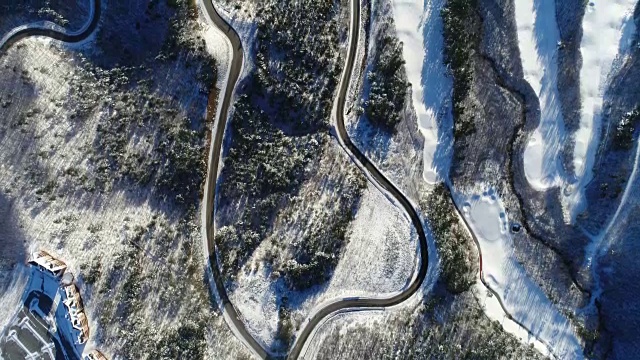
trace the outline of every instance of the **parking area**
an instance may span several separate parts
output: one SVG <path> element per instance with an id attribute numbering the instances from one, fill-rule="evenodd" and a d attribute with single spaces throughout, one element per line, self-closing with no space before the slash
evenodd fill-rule
<path id="1" fill-rule="evenodd" d="M 0 360 L 54 360 L 58 359 L 67 360 L 80 360 L 83 356 L 85 346 L 89 338 L 89 326 L 79 288 L 73 281 L 74 277 L 70 272 L 65 273 L 66 264 L 42 250 L 34 253 L 29 261 L 31 274 L 22 298 L 22 307 L 16 309 L 16 313 L 7 326 L 2 329 L 0 335 Z M 107 359 L 100 351 L 95 349 L 84 356 L 89 359 Z"/>
<path id="2" fill-rule="evenodd" d="M 56 348 L 48 332 L 48 326 L 45 321 L 38 316 L 33 314 L 24 306 L 13 320 L 11 324 L 0 341 L 0 359 L 7 360 L 56 360 Z"/>

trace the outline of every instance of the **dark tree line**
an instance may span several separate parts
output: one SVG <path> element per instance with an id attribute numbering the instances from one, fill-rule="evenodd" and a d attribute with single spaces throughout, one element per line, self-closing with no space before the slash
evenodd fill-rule
<path id="1" fill-rule="evenodd" d="M 231 141 L 222 174 L 221 198 L 222 206 L 241 200 L 243 205 L 236 220 L 219 231 L 216 240 L 222 254 L 222 271 L 228 279 L 233 279 L 237 272 L 272 230 L 274 217 L 290 205 L 290 199 L 298 193 L 302 185 L 317 169 L 327 146 L 330 113 L 341 67 L 338 48 L 340 42 L 337 19 L 341 9 L 340 2 L 329 0 L 306 0 L 298 1 L 272 0 L 259 3 L 255 64 L 254 70 L 244 81 L 242 93 L 236 103 L 228 131 Z M 344 188 L 339 192 L 342 212 L 326 218 L 327 230 L 311 232 L 291 250 L 296 261 L 286 265 L 279 264 L 274 273 L 283 277 L 289 289 L 302 290 L 325 281 L 332 272 L 345 242 L 346 228 L 351 219 L 352 210 L 358 202 L 361 189 L 357 182 L 340 185 Z M 278 251 L 287 251 L 285 244 L 276 239 Z"/>
<path id="2" fill-rule="evenodd" d="M 474 10 L 477 5 L 477 0 L 449 0 L 440 12 L 443 20 L 443 32 L 445 45 L 444 52 L 444 60 L 453 76 L 453 98 L 454 136 L 455 140 L 459 140 L 475 132 L 475 127 L 472 117 L 463 116 L 465 110 L 464 101 L 469 94 L 474 75 L 473 58 L 480 34 L 476 29 Z"/>
<path id="3" fill-rule="evenodd" d="M 373 123 L 380 126 L 389 131 L 394 130 L 396 125 L 401 119 L 400 115 L 405 104 L 408 85 L 403 69 L 404 61 L 402 54 L 403 45 L 393 33 L 395 29 L 388 23 L 383 23 L 382 28 L 377 31 L 376 42 L 377 48 L 373 62 L 373 69 L 366 75 L 369 83 L 369 93 L 364 105 L 366 115 Z"/>
<path id="4" fill-rule="evenodd" d="M 449 196 L 448 191 L 444 185 L 439 183 L 427 199 L 421 202 L 421 206 L 425 211 L 430 221 L 429 223 L 435 237 L 438 253 L 441 257 L 442 273 L 441 278 L 449 291 L 456 294 L 469 290 L 474 281 L 475 269 L 474 260 L 470 258 L 472 254 L 472 240 L 462 227 L 456 215 L 456 210 Z"/>

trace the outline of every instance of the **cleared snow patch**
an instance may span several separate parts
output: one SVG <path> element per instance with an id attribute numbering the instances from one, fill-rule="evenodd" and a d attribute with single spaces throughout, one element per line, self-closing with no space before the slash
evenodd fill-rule
<path id="1" fill-rule="evenodd" d="M 564 125 L 557 86 L 557 50 L 560 39 L 555 13 L 555 0 L 522 0 L 515 2 L 515 11 L 517 26 L 519 49 L 524 72 L 524 77 L 532 87 L 540 101 L 540 123 L 529 139 L 524 152 L 524 165 L 525 175 L 529 183 L 534 189 L 543 190 L 561 183 L 559 163 L 558 157 L 565 137 Z"/>
<path id="2" fill-rule="evenodd" d="M 482 256 L 481 267 L 482 275 L 491 289 L 495 291 L 502 301 L 507 312 L 512 315 L 514 320 L 524 325 L 538 340 L 546 345 L 556 357 L 563 359 L 577 359 L 583 357 L 581 344 L 571 324 L 553 305 L 538 286 L 528 277 L 525 270 L 517 261 L 513 251 L 513 241 L 508 228 L 508 219 L 505 209 L 492 188 L 483 193 L 462 199 L 463 207 L 463 215 L 467 220 L 479 243 Z M 504 314 L 497 300 L 492 300 L 487 295 L 485 312 L 491 317 L 502 321 L 506 330 L 524 340 L 524 330 L 513 321 L 504 321 Z M 534 339 L 527 338 L 527 342 L 534 342 Z M 479 283 L 476 287 L 484 288 Z"/>
<path id="3" fill-rule="evenodd" d="M 255 48 L 256 43 L 255 39 L 257 34 L 256 10 L 256 7 L 246 2 L 243 6 L 244 11 L 232 11 L 216 4 L 215 7 L 219 14 L 237 33 L 243 45 L 243 60 L 242 69 L 239 77 L 238 84 L 247 76 L 249 75 L 254 67 L 253 59 L 255 58 L 257 52 Z M 202 0 L 205 1 L 212 1 L 210 0 Z"/>
<path id="4" fill-rule="evenodd" d="M 452 86 L 452 82 L 443 63 L 443 50 L 442 21 L 439 13 L 445 1 L 439 0 L 392 0 L 393 12 L 398 37 L 403 43 L 403 54 L 407 76 L 412 85 L 412 103 L 416 112 L 419 129 L 425 139 L 424 146 L 424 162 L 423 179 L 427 182 L 433 184 L 439 180 L 439 173 L 448 171 L 448 165 L 435 158 L 439 143 L 438 122 L 439 115 L 450 116 L 449 105 Z"/>
<path id="5" fill-rule="evenodd" d="M 581 51 L 583 63 L 580 73 L 580 90 L 582 105 L 580 126 L 575 135 L 574 164 L 577 181 L 566 193 L 567 210 L 572 220 L 584 208 L 583 199 L 584 188 L 592 178 L 592 169 L 598 144 L 602 113 L 603 98 L 608 85 L 609 77 L 614 71 L 614 65 L 619 64 L 621 59 L 625 57 L 630 47 L 635 29 L 633 13 L 637 0 L 632 0 L 589 1 L 583 21 L 583 35 L 581 43 Z"/>
<path id="6" fill-rule="evenodd" d="M 499 322 L 505 331 L 518 338 L 521 342 L 533 345 L 535 349 L 545 356 L 549 356 L 550 354 L 549 348 L 543 343 L 533 336 L 525 329 L 507 316 L 500 305 L 499 300 L 485 287 L 479 276 L 472 288 L 472 289 L 482 308 L 485 315 L 492 320 Z"/>
<path id="7" fill-rule="evenodd" d="M 208 1 L 206 0 L 202 0 L 198 1 L 199 17 L 199 22 L 202 26 L 202 34 L 206 44 L 207 52 L 213 56 L 216 60 L 216 64 L 218 68 L 218 77 L 216 87 L 223 90 L 226 88 L 229 75 L 228 73 L 230 58 L 230 53 L 232 52 L 231 43 L 223 32 L 217 28 L 213 22 L 208 16 L 204 7 L 203 1 Z M 221 95 L 219 97 L 220 101 L 223 97 L 224 91 L 221 91 Z"/>

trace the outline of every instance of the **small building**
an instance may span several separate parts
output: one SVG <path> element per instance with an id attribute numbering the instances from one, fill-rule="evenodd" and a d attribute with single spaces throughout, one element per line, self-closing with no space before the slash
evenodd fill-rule
<path id="1" fill-rule="evenodd" d="M 43 271 L 48 272 L 57 277 L 62 277 L 67 267 L 65 263 L 60 260 L 55 258 L 47 252 L 42 250 L 32 253 L 31 259 L 29 261 L 30 264 L 37 267 Z"/>
<path id="2" fill-rule="evenodd" d="M 70 322 L 76 333 L 77 337 L 77 342 L 80 344 L 85 344 L 89 337 L 89 327 L 87 318 L 84 309 L 83 302 L 77 287 L 75 284 L 71 284 L 64 287 L 66 297 L 63 303 L 68 308 Z"/>
<path id="3" fill-rule="evenodd" d="M 66 298 L 63 302 L 68 309 L 70 313 L 76 312 L 81 312 L 84 310 L 83 303 L 79 290 L 75 284 L 71 284 L 64 287 Z"/>
<path id="4" fill-rule="evenodd" d="M 74 316 L 70 313 L 71 319 L 71 323 L 75 331 L 76 335 L 76 339 L 78 344 L 83 344 L 87 342 L 90 334 L 89 329 L 88 320 L 84 312 L 80 312 Z"/>
<path id="5" fill-rule="evenodd" d="M 86 354 L 83 356 L 83 360 L 108 360 L 106 356 L 99 351 L 97 350 L 92 350 L 90 353 Z"/>

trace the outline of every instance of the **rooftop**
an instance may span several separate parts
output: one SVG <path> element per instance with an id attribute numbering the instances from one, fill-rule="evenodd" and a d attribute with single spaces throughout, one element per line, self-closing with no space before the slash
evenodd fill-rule
<path id="1" fill-rule="evenodd" d="M 62 261 L 54 257 L 44 250 L 42 250 L 32 253 L 32 257 L 29 261 L 30 264 L 38 266 L 52 273 L 57 276 L 61 276 L 67 268 L 66 264 Z"/>

